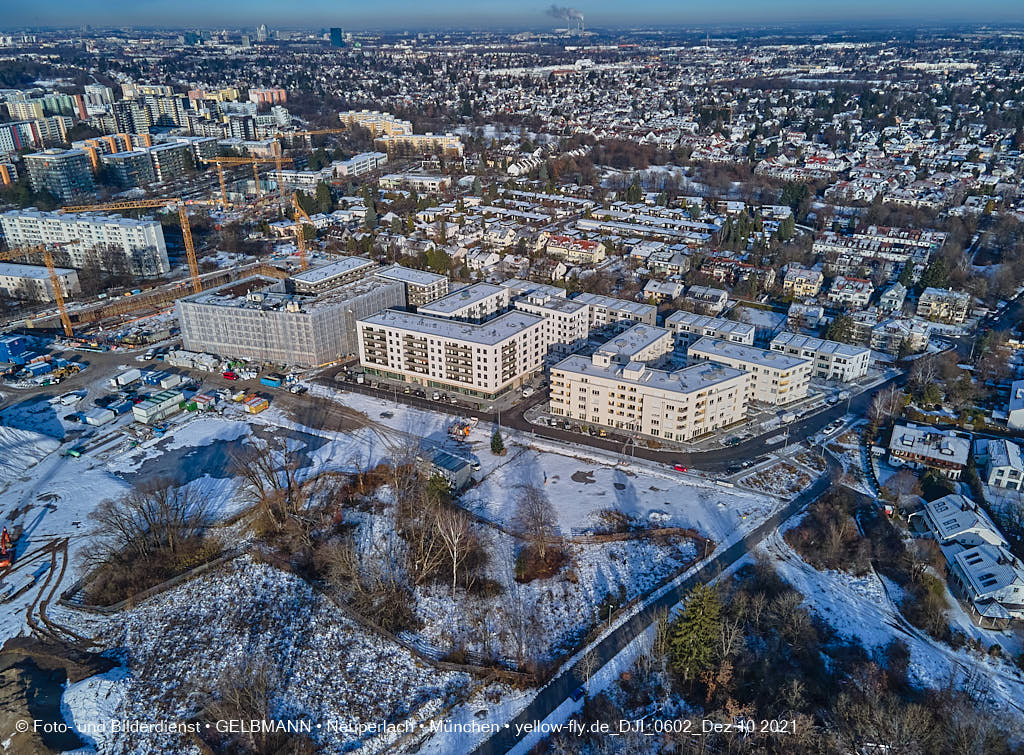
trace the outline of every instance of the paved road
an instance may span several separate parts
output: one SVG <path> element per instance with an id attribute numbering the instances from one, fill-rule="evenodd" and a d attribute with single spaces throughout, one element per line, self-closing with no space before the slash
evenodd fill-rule
<path id="1" fill-rule="evenodd" d="M 701 452 L 686 452 L 675 450 L 659 450 L 629 445 L 629 455 L 667 465 L 680 464 L 714 473 L 720 473 L 737 463 L 749 460 L 782 446 L 785 441 L 766 442 L 784 431 L 784 427 L 778 427 L 762 435 L 733 446 Z M 542 425 L 531 424 L 525 418 L 526 410 L 546 400 L 546 390 L 540 390 L 532 400 L 521 403 L 511 410 L 501 413 L 500 420 L 502 426 L 569 444 L 587 446 L 622 454 L 626 438 L 602 438 Z M 900 374 L 852 398 L 848 408 L 845 401 L 805 418 L 789 424 L 789 443 L 794 443 L 812 435 L 828 424 L 849 412 L 862 415 L 866 411 L 875 392 L 891 385 L 902 386 L 907 378 Z M 495 422 L 499 418 L 494 414 L 475 410 L 462 405 L 456 406 L 394 391 L 376 389 L 350 382 L 337 382 L 325 376 L 319 380 L 325 385 L 342 390 L 349 390 L 433 411 L 441 410 L 459 416 L 474 416 L 485 422 Z"/>
<path id="2" fill-rule="evenodd" d="M 614 630 L 590 652 L 596 660 L 590 668 L 596 669 L 605 665 L 657 619 L 661 611 L 678 603 L 695 585 L 709 581 L 749 552 L 780 525 L 826 491 L 829 487 L 828 476 L 818 478 L 813 485 L 742 539 L 720 553 L 686 579 L 647 605 Z M 543 720 L 571 696 L 573 691 L 584 684 L 585 676 L 581 670 L 583 660 L 564 670 L 547 684 L 518 716 L 510 722 L 509 728 L 503 729 L 481 744 L 475 751 L 475 755 L 501 755 L 508 752 L 520 739 L 515 726 Z"/>

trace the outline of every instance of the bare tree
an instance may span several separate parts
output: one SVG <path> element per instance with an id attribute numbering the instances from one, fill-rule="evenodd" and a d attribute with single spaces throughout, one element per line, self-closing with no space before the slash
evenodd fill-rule
<path id="1" fill-rule="evenodd" d="M 515 518 L 516 526 L 523 537 L 532 546 L 542 563 L 546 561 L 549 546 L 558 542 L 559 534 L 555 512 L 544 491 L 533 485 L 527 485 L 524 489 L 517 503 Z"/>
<path id="2" fill-rule="evenodd" d="M 162 478 L 149 481 L 134 489 L 120 499 L 103 501 L 88 517 L 93 523 L 90 556 L 104 559 L 123 553 L 129 553 L 146 562 L 160 551 L 177 555 L 184 543 L 202 535 L 214 520 L 209 500 L 197 494 L 189 486 L 177 486 L 172 480 Z"/>
<path id="3" fill-rule="evenodd" d="M 459 569 L 464 563 L 468 554 L 468 547 L 472 537 L 469 519 L 461 510 L 449 507 L 442 507 L 438 512 L 435 522 L 438 535 L 446 550 L 447 557 L 450 561 L 452 582 L 452 597 L 454 601 Z"/>

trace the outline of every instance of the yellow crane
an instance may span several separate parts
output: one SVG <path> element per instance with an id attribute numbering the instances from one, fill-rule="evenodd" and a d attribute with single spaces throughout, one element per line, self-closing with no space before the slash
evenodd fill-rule
<path id="1" fill-rule="evenodd" d="M 259 183 L 258 168 L 259 164 L 276 163 L 278 168 L 278 177 L 279 183 L 281 166 L 285 162 L 291 162 L 292 159 L 277 155 L 272 158 L 240 157 L 223 157 L 211 158 L 207 162 L 213 162 L 217 168 L 221 194 L 221 203 L 223 207 L 227 207 L 226 187 L 223 167 L 241 165 L 252 164 L 253 173 L 258 197 L 262 197 Z"/>
<path id="2" fill-rule="evenodd" d="M 279 140 L 286 138 L 301 136 L 311 137 L 315 135 L 336 134 L 344 133 L 348 130 L 344 128 L 335 128 L 333 129 L 321 129 L 301 131 L 283 132 L 279 132 L 273 136 Z M 284 195 L 282 184 L 282 164 L 289 159 L 284 157 L 280 142 L 278 140 L 276 156 L 277 166 L 276 166 L 279 190 L 283 198 Z"/>
<path id="3" fill-rule="evenodd" d="M 308 267 L 302 221 L 303 219 L 312 226 L 311 219 L 301 206 L 297 192 L 292 194 L 292 202 L 295 212 L 296 234 L 297 246 L 299 254 L 301 270 L 306 270 Z"/>
<path id="4" fill-rule="evenodd" d="M 199 273 L 199 269 L 186 207 L 187 201 L 180 198 L 162 198 L 156 199 L 128 201 L 91 205 L 69 206 L 61 209 L 59 213 L 73 213 L 95 211 L 119 211 L 139 209 L 160 208 L 177 204 L 180 223 L 187 256 L 193 293 L 200 293 L 202 289 Z"/>
<path id="5" fill-rule="evenodd" d="M 73 330 L 60 281 L 57 275 L 51 251 L 44 245 L 37 246 L 0 252 L 0 262 L 41 253 L 48 272 L 53 291 L 54 299 L 57 304 L 64 332 L 67 337 L 73 337 Z M 73 243 L 79 243 L 76 241 L 51 243 L 52 246 L 61 246 Z"/>

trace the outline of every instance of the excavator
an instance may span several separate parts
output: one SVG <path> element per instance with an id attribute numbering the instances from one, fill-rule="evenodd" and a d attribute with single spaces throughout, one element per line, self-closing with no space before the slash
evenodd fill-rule
<path id="1" fill-rule="evenodd" d="M 14 559 L 14 549 L 12 540 L 7 528 L 4 527 L 0 536 L 0 568 L 5 568 L 10 567 Z"/>

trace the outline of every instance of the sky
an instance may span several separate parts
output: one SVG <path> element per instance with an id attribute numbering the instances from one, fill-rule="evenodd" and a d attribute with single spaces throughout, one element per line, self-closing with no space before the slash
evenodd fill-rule
<path id="1" fill-rule="evenodd" d="M 549 15 L 550 3 L 519 0 L 376 0 L 300 0 L 291 3 L 278 0 L 213 0 L 50 0 L 42 4 L 1 0 L 6 7 L 0 17 L 1 26 L 67 26 L 87 23 L 97 26 L 144 26 L 245 28 L 263 24 L 284 28 L 315 28 L 337 26 L 353 31 L 363 29 L 474 28 L 492 25 L 507 28 L 543 29 L 565 24 Z M 586 26 L 743 24 L 786 24 L 867 22 L 872 23 L 889 21 L 927 26 L 949 22 L 1004 23 L 1024 21 L 1024 3 L 1011 0 L 890 0 L 731 0 L 631 0 L 581 0 L 571 3 L 585 16 Z"/>

